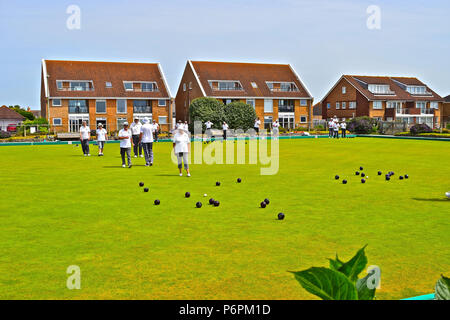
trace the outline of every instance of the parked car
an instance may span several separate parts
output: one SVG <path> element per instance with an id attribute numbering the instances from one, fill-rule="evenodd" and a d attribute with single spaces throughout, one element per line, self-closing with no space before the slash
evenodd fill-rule
<path id="1" fill-rule="evenodd" d="M 15 124 L 9 124 L 7 127 L 7 132 L 16 132 L 17 130 L 17 125 Z"/>

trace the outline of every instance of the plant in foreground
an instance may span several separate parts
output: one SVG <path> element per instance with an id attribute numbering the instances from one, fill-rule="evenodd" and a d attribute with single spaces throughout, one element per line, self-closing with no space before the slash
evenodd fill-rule
<path id="1" fill-rule="evenodd" d="M 437 281 L 435 288 L 435 300 L 450 300 L 450 278 L 448 278 L 441 274 L 441 278 Z"/>
<path id="2" fill-rule="evenodd" d="M 375 268 L 371 270 L 364 278 L 357 277 L 366 267 L 368 261 L 364 251 L 366 246 L 359 250 L 353 258 L 346 262 L 341 261 L 336 254 L 336 259 L 329 259 L 330 268 L 320 267 L 313 267 L 304 271 L 292 272 L 295 278 L 302 286 L 307 291 L 325 300 L 373 300 L 375 296 L 375 291 L 379 281 L 379 269 Z"/>

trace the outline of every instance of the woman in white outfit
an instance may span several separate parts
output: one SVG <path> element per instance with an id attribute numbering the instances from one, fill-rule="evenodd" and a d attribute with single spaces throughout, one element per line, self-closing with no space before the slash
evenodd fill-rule
<path id="1" fill-rule="evenodd" d="M 173 145 L 174 151 L 178 161 L 179 175 L 182 176 L 182 172 L 183 164 L 184 162 L 184 167 L 187 173 L 187 176 L 190 177 L 190 173 L 188 161 L 188 155 L 190 151 L 190 143 L 191 143 L 189 135 L 186 130 L 180 129 L 176 129 L 173 139 Z"/>

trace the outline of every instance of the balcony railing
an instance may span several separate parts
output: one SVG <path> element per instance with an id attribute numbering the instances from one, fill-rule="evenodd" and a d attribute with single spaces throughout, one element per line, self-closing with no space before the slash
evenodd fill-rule
<path id="1" fill-rule="evenodd" d="M 279 106 L 278 111 L 281 112 L 293 112 L 295 111 L 295 107 L 293 106 Z"/>
<path id="2" fill-rule="evenodd" d="M 150 106 L 145 107 L 141 106 L 134 106 L 133 111 L 135 113 L 152 113 L 152 107 Z"/>
<path id="3" fill-rule="evenodd" d="M 279 87 L 281 88 L 271 88 L 271 91 L 274 92 L 299 92 L 299 90 L 300 89 L 291 87 L 283 88 Z"/>
<path id="4" fill-rule="evenodd" d="M 243 87 L 212 87 L 212 90 L 215 91 L 242 91 L 244 90 Z"/>
<path id="5" fill-rule="evenodd" d="M 70 107 L 69 105 L 69 111 L 67 112 L 74 114 L 74 113 L 77 114 L 89 113 L 89 109 L 86 107 Z"/>
<path id="6" fill-rule="evenodd" d="M 159 92 L 158 88 L 126 88 L 125 90 L 128 92 Z"/>
<path id="7" fill-rule="evenodd" d="M 58 88 L 58 91 L 69 91 L 73 92 L 82 91 L 94 91 L 95 89 L 91 87 L 62 87 Z"/>
<path id="8" fill-rule="evenodd" d="M 425 115 L 427 114 L 434 115 L 435 111 L 434 110 L 436 109 L 430 109 L 408 108 L 403 108 L 405 109 L 396 110 L 396 114 L 399 115 L 399 114 L 404 115 Z"/>

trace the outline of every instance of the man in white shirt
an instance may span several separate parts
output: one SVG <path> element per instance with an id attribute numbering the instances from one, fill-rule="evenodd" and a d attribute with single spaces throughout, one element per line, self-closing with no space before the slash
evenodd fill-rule
<path id="1" fill-rule="evenodd" d="M 254 126 L 254 130 L 255 130 L 257 135 L 259 134 L 259 130 L 261 122 L 259 118 L 258 117 L 255 121 Z"/>
<path id="2" fill-rule="evenodd" d="M 83 121 L 79 131 L 80 131 L 80 137 L 82 148 L 82 149 L 84 156 L 90 156 L 89 144 L 90 138 L 90 129 L 87 125 L 86 121 Z"/>
<path id="3" fill-rule="evenodd" d="M 342 138 L 346 138 L 346 122 L 344 121 L 343 120 L 340 126 L 341 130 L 341 136 Z"/>
<path id="4" fill-rule="evenodd" d="M 274 122 L 273 121 L 272 127 L 273 125 L 273 134 L 274 136 L 278 136 L 279 134 L 279 127 L 280 125 L 278 119 Z"/>
<path id="5" fill-rule="evenodd" d="M 338 122 L 335 122 L 333 127 L 334 133 L 334 138 L 340 139 L 339 138 L 339 132 L 340 126 Z"/>
<path id="6" fill-rule="evenodd" d="M 97 140 L 99 151 L 98 156 L 103 156 L 103 151 L 106 139 L 107 133 L 107 132 L 103 127 L 102 123 L 99 123 L 98 128 L 96 131 L 97 136 Z"/>
<path id="7" fill-rule="evenodd" d="M 153 131 L 153 137 L 155 142 L 158 142 L 158 136 L 159 128 L 159 124 L 155 121 L 157 120 L 153 120 L 153 125 L 152 123 Z"/>
<path id="8" fill-rule="evenodd" d="M 329 138 L 333 138 L 334 134 L 334 124 L 335 124 L 333 120 L 331 120 L 328 122 L 329 134 Z"/>
<path id="9" fill-rule="evenodd" d="M 176 129 L 183 129 L 183 124 L 181 120 L 178 120 L 177 124 L 176 125 Z"/>
<path id="10" fill-rule="evenodd" d="M 130 129 L 129 130 L 129 126 L 128 122 L 123 122 L 123 127 L 124 128 L 119 131 L 118 137 L 120 141 L 120 151 L 122 159 L 122 167 L 124 168 L 126 167 L 125 160 L 125 154 L 127 155 L 128 167 L 130 168 L 132 167 L 131 158 L 131 145 L 132 133 Z"/>
<path id="11" fill-rule="evenodd" d="M 188 132 L 189 130 L 189 126 L 187 121 L 185 121 L 183 127 L 184 130 Z"/>
<path id="12" fill-rule="evenodd" d="M 134 157 L 137 158 L 139 153 L 139 157 L 143 157 L 142 152 L 142 145 L 139 144 L 139 139 L 141 131 L 141 127 L 142 125 L 139 120 L 138 118 L 135 118 L 133 123 L 131 124 L 130 128 L 132 135 L 132 139 L 134 150 Z"/>
<path id="13" fill-rule="evenodd" d="M 139 143 L 143 146 L 146 164 L 146 167 L 151 166 L 153 166 L 153 150 L 152 150 L 154 138 L 153 139 L 154 125 L 150 124 L 148 117 L 143 120 L 144 123 L 141 128 L 140 138 Z"/>
<path id="14" fill-rule="evenodd" d="M 183 164 L 184 162 L 184 167 L 187 172 L 187 176 L 190 177 L 190 173 L 188 159 L 188 155 L 190 151 L 190 146 L 191 144 L 190 137 L 187 131 L 180 128 L 175 131 L 173 139 L 173 146 L 175 155 L 177 156 L 179 172 L 179 175 L 182 176 L 182 172 Z"/>
<path id="15" fill-rule="evenodd" d="M 211 130 L 213 125 L 213 123 L 212 122 L 208 120 L 205 124 L 206 128 L 206 132 L 205 132 L 207 136 L 207 139 L 210 140 L 212 136 Z"/>
<path id="16" fill-rule="evenodd" d="M 223 140 L 227 140 L 227 132 L 229 128 L 226 122 L 223 122 L 223 126 L 222 124 L 223 130 Z"/>

